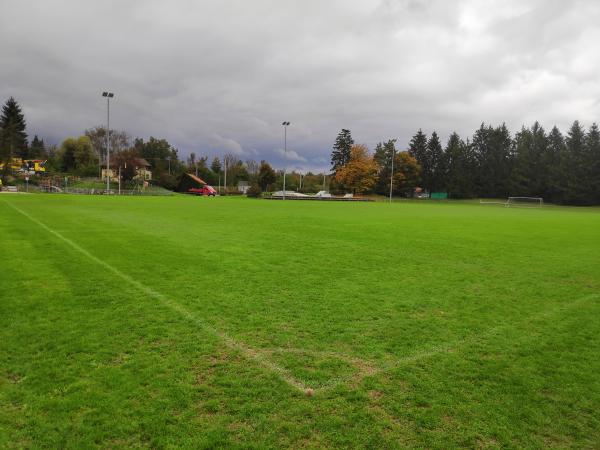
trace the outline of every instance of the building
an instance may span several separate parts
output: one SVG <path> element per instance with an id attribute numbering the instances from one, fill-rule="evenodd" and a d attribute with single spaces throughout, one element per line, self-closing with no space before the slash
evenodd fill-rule
<path id="1" fill-rule="evenodd" d="M 239 181 L 238 184 L 238 191 L 244 194 L 246 194 L 250 186 L 248 181 Z"/>
<path id="2" fill-rule="evenodd" d="M 134 161 L 135 167 L 135 171 L 136 175 L 134 175 L 133 179 L 136 180 L 150 181 L 152 178 L 151 166 L 148 161 L 143 158 L 136 158 Z M 110 167 L 107 172 L 106 166 L 102 168 L 101 175 L 102 179 L 107 179 L 107 173 L 111 181 L 118 182 L 119 167 L 111 166 Z"/>

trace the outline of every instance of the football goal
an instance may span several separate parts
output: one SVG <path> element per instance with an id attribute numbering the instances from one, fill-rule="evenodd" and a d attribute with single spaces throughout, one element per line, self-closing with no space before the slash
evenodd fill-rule
<path id="1" fill-rule="evenodd" d="M 543 205 L 543 198 L 539 197 L 508 197 L 507 201 L 505 204 L 506 207 L 520 207 L 537 208 L 541 208 Z"/>

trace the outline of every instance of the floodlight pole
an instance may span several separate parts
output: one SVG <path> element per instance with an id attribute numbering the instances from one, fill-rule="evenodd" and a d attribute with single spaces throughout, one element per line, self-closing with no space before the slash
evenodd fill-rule
<path id="1" fill-rule="evenodd" d="M 107 188 L 107 195 L 110 191 L 110 99 L 114 97 L 114 93 L 106 91 L 102 93 L 102 97 L 106 97 L 107 101 L 107 161 L 106 168 L 107 182 L 106 180 Z"/>
<path id="2" fill-rule="evenodd" d="M 287 160 L 287 128 L 290 124 L 290 122 L 285 120 L 282 124 L 284 128 L 284 164 L 283 185 L 283 200 L 285 200 L 286 196 L 286 182 Z"/>
<path id="3" fill-rule="evenodd" d="M 390 186 L 389 201 L 391 205 L 392 200 L 393 184 L 394 165 L 395 153 L 395 145 L 393 148 L 391 166 Z"/>

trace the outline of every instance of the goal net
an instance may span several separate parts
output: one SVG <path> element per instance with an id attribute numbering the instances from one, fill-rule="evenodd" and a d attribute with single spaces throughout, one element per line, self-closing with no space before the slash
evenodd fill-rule
<path id="1" fill-rule="evenodd" d="M 505 204 L 506 207 L 520 207 L 537 208 L 541 208 L 543 205 L 543 198 L 537 197 L 508 197 L 507 201 Z"/>

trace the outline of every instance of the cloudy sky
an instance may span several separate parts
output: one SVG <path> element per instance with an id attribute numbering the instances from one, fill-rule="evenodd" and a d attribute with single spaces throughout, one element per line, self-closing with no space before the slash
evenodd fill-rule
<path id="1" fill-rule="evenodd" d="M 600 1 L 531 0 L 395 0 L 213 0 L 101 0 L 0 0 L 0 99 L 14 96 L 24 108 L 30 136 L 37 134 L 53 143 L 105 122 L 106 105 L 100 95 L 106 89 L 117 94 L 111 106 L 111 125 L 138 137 L 165 137 L 185 156 L 192 152 L 212 156 L 232 152 L 244 159 L 267 159 L 283 167 L 283 119 L 292 122 L 288 130 L 288 167 L 326 169 L 332 143 L 341 128 L 350 128 L 356 141 L 372 147 L 380 140 L 396 137 L 402 149 L 420 126 L 428 133 L 435 129 L 444 139 L 454 129 L 467 138 L 482 121 L 497 124 L 505 121 L 512 131 L 537 119 L 548 128 L 555 124 L 564 129 L 576 118 L 586 126 L 600 119 Z"/>

